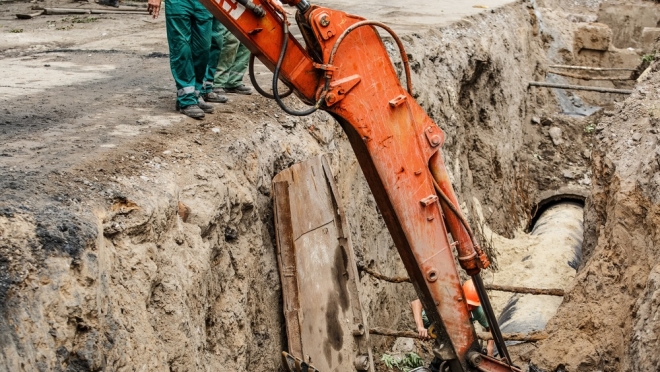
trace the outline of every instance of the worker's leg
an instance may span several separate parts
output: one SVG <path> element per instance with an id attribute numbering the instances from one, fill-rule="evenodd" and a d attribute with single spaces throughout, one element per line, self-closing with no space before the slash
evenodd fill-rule
<path id="1" fill-rule="evenodd" d="M 197 100 L 195 96 L 195 87 L 196 83 L 195 70 L 193 64 L 193 56 L 189 41 L 190 41 L 192 30 L 192 1 L 188 0 L 181 1 L 165 0 L 166 23 L 166 27 L 170 57 L 170 66 L 177 90 L 177 100 L 178 106 L 182 108 L 188 106 L 197 104 Z"/>
<path id="2" fill-rule="evenodd" d="M 211 32 L 211 41 L 208 61 L 202 87 L 200 91 L 202 98 L 205 102 L 221 103 L 225 103 L 229 100 L 226 96 L 213 92 L 213 85 L 214 77 L 221 51 L 223 50 L 223 43 L 222 24 L 217 19 L 213 18 Z"/>
<path id="3" fill-rule="evenodd" d="M 218 60 L 218 63 L 214 78 L 214 87 L 223 89 L 228 79 L 228 73 L 234 62 L 240 43 L 222 24 L 220 27 L 223 38 L 223 47 Z"/>
<path id="4" fill-rule="evenodd" d="M 205 102 L 203 98 L 204 92 L 204 81 L 207 69 L 211 44 L 213 17 L 209 11 L 205 8 L 197 0 L 193 0 L 194 16 L 192 21 L 191 44 L 193 59 L 193 63 L 195 74 L 195 92 L 197 96 L 197 106 L 206 113 L 212 113 L 214 110 L 213 106 Z M 213 86 L 209 86 L 208 89 L 211 90 Z"/>
<path id="5" fill-rule="evenodd" d="M 192 22 L 191 43 L 192 55 L 195 74 L 195 87 L 197 91 L 203 94 L 212 89 L 211 85 L 207 91 L 205 91 L 204 83 L 208 65 L 212 39 L 212 35 L 213 17 L 209 11 L 201 5 L 198 1 L 194 1 L 195 5 L 195 15 Z"/>
<path id="6" fill-rule="evenodd" d="M 223 85 L 223 88 L 227 89 L 231 89 L 239 87 L 243 85 L 242 81 L 248 66 L 249 59 L 250 55 L 250 51 L 241 43 L 238 47 L 235 56 L 234 61 L 231 66 L 227 72 L 226 76 L 226 80 Z"/>
<path id="7" fill-rule="evenodd" d="M 222 28 L 224 27 L 218 20 L 214 18 L 213 21 L 212 28 L 211 45 L 209 55 L 209 59 L 204 80 L 204 88 L 209 84 L 211 84 L 211 88 L 212 88 L 214 77 L 216 72 L 221 51 L 223 50 L 223 39 Z M 207 92 L 205 88 L 204 91 Z"/>

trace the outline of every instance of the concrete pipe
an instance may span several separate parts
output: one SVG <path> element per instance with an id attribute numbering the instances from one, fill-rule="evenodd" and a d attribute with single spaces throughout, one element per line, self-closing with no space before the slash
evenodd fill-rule
<path id="1" fill-rule="evenodd" d="M 519 272 L 513 274 L 519 276 L 519 284 L 535 288 L 565 288 L 574 277 L 581 260 L 583 236 L 583 206 L 574 202 L 559 202 L 545 210 L 538 219 L 530 234 L 534 242 L 533 248 L 521 259 Z M 522 294 L 517 294 L 510 297 L 497 320 L 503 333 L 526 333 L 543 330 L 549 320 L 556 312 L 563 299 L 557 296 Z M 508 341 L 508 346 L 520 343 L 515 341 Z"/>

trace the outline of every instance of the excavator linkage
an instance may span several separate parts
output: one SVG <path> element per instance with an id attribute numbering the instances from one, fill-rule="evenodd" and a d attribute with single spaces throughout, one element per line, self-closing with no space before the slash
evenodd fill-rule
<path id="1" fill-rule="evenodd" d="M 475 277 L 490 263 L 476 243 L 470 229 L 460 211 L 440 151 L 445 138 L 444 132 L 432 121 L 413 97 L 411 77 L 406 54 L 397 36 L 386 25 L 339 11 L 309 4 L 304 0 L 284 0 L 289 5 L 297 7 L 296 20 L 305 42 L 305 47 L 288 32 L 288 15 L 277 0 L 200 0 L 263 64 L 274 72 L 274 89 L 278 80 L 290 87 L 303 102 L 314 106 L 302 113 L 288 108 L 275 96 L 282 110 L 294 115 L 303 115 L 321 109 L 331 114 L 345 131 L 410 278 L 437 333 L 434 355 L 445 361 L 452 372 L 480 370 L 489 371 L 509 371 L 515 368 L 482 355 L 466 304 L 448 235 L 452 236 L 461 266 L 470 276 Z M 390 33 L 399 48 L 406 76 L 406 89 L 400 81 L 377 29 Z M 500 355 L 507 355 L 505 344 L 497 342 Z M 494 318 L 491 309 L 485 309 L 490 318 Z"/>

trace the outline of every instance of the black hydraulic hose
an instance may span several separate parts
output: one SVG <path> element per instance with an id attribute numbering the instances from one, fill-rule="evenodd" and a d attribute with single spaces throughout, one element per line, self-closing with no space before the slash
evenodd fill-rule
<path id="1" fill-rule="evenodd" d="M 251 83 L 257 91 L 259 93 L 263 96 L 270 99 L 274 99 L 274 95 L 267 92 L 262 89 L 257 82 L 254 70 L 255 54 L 251 54 L 249 61 L 249 76 Z M 280 98 L 284 98 L 287 97 L 293 93 L 293 88 L 289 87 L 288 91 L 280 95 Z"/>
<path id="2" fill-rule="evenodd" d="M 284 38 L 282 47 L 278 61 L 274 72 L 272 84 L 273 95 L 277 103 L 283 111 L 290 115 L 299 116 L 306 116 L 316 112 L 324 99 L 324 94 L 322 94 L 317 103 L 308 109 L 303 111 L 296 111 L 289 108 L 282 102 L 281 97 L 278 91 L 278 85 L 280 70 L 286 51 L 288 44 L 288 37 L 289 33 L 287 21 L 284 18 L 283 23 L 283 30 Z"/>
<path id="3" fill-rule="evenodd" d="M 237 2 L 245 7 L 253 13 L 259 18 L 263 18 L 266 14 L 265 10 L 259 5 L 256 5 L 249 0 L 236 0 Z"/>
<path id="4" fill-rule="evenodd" d="M 511 359 L 509 354 L 496 318 L 486 291 L 485 286 L 479 274 L 478 274 L 471 277 L 472 279 L 480 299 L 482 309 L 483 309 L 488 321 L 489 327 L 499 353 L 499 355 L 504 357 L 508 365 L 511 366 Z"/>

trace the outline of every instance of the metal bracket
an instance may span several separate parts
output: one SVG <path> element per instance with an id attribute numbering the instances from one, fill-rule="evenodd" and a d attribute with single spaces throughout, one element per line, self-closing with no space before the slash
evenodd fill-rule
<path id="1" fill-rule="evenodd" d="M 313 63 L 313 65 L 316 69 L 323 70 L 325 73 L 325 77 L 329 79 L 333 76 L 334 72 L 338 71 L 338 67 L 334 66 L 335 65 L 325 64 Z"/>
<path id="2" fill-rule="evenodd" d="M 404 95 L 402 94 L 389 101 L 389 105 L 394 108 L 404 103 L 407 99 L 408 98 Z"/>
<path id="3" fill-rule="evenodd" d="M 342 100 L 350 90 L 351 90 L 361 81 L 361 77 L 358 75 L 354 75 L 332 82 L 329 87 L 329 90 L 325 97 L 325 101 L 327 106 L 331 106 Z"/>
<path id="4" fill-rule="evenodd" d="M 426 207 L 434 203 L 438 200 L 438 196 L 436 195 L 430 195 L 420 200 L 420 203 L 424 206 Z"/>

